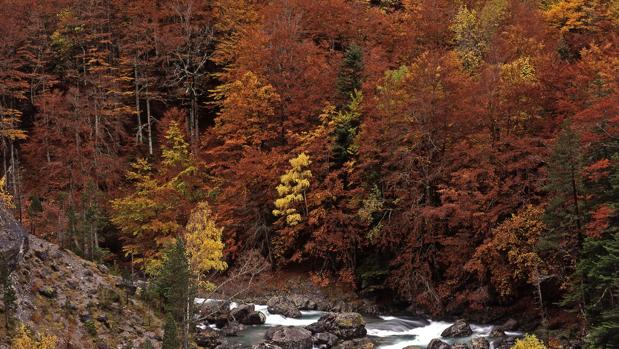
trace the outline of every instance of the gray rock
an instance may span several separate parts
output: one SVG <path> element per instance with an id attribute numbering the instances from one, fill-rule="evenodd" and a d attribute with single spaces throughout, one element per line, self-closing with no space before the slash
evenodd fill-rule
<path id="1" fill-rule="evenodd" d="M 228 323 L 230 316 L 230 303 L 225 301 L 210 301 L 201 305 L 199 313 L 199 318 L 207 321 L 212 324 L 215 324 L 218 328 L 222 328 Z"/>
<path id="2" fill-rule="evenodd" d="M 245 321 L 249 315 L 251 313 L 255 311 L 255 307 L 254 304 L 243 304 L 231 310 L 229 314 L 233 321 L 236 321 L 240 323 L 245 323 Z"/>
<path id="3" fill-rule="evenodd" d="M 319 333 L 328 332 L 335 335 L 342 340 L 346 340 L 364 337 L 367 333 L 365 326 L 365 321 L 361 315 L 357 313 L 329 313 L 324 315 L 315 323 L 309 325 L 305 327 L 313 333 Z"/>
<path id="4" fill-rule="evenodd" d="M 467 345 L 463 343 L 457 343 L 452 346 L 452 349 L 469 349 L 468 345 Z"/>
<path id="5" fill-rule="evenodd" d="M 461 319 L 456 321 L 453 325 L 444 330 L 441 334 L 442 337 L 454 338 L 465 337 L 471 336 L 473 332 L 469 324 L 464 320 Z"/>
<path id="6" fill-rule="evenodd" d="M 444 342 L 439 339 L 433 339 L 428 345 L 426 348 L 427 349 L 451 349 L 451 346 L 448 344 Z"/>
<path id="7" fill-rule="evenodd" d="M 489 341 L 482 337 L 476 337 L 471 340 L 471 345 L 469 346 L 473 349 L 489 349 L 490 347 Z"/>
<path id="8" fill-rule="evenodd" d="M 231 321 L 226 324 L 221 330 L 224 336 L 229 337 L 233 336 L 237 336 L 238 332 L 242 331 L 245 327 L 243 325 L 238 323 L 238 322 Z"/>
<path id="9" fill-rule="evenodd" d="M 496 338 L 501 338 L 506 336 L 506 334 L 499 328 L 493 328 L 489 334 L 489 337 Z"/>
<path id="10" fill-rule="evenodd" d="M 301 313 L 296 306 L 294 302 L 287 298 L 279 296 L 275 296 L 270 299 L 267 303 L 267 309 L 270 313 L 274 314 L 278 314 L 282 315 L 286 317 L 297 318 L 301 318 Z"/>
<path id="11" fill-rule="evenodd" d="M 266 321 L 266 315 L 263 313 L 259 311 L 254 311 L 250 313 L 249 313 L 245 319 L 242 323 L 246 325 L 257 325 L 264 324 Z"/>
<path id="12" fill-rule="evenodd" d="M 333 348 L 340 349 L 371 349 L 375 348 L 375 345 L 370 339 L 366 338 L 355 338 L 357 339 L 348 340 L 340 343 Z"/>
<path id="13" fill-rule="evenodd" d="M 290 299 L 295 305 L 299 310 L 316 310 L 318 307 L 317 303 L 305 296 L 301 295 L 293 295 L 289 297 L 291 298 Z"/>
<path id="14" fill-rule="evenodd" d="M 314 335 L 314 343 L 319 346 L 321 347 L 330 348 L 337 344 L 339 338 L 335 335 L 327 332 L 323 333 L 318 333 Z"/>
<path id="15" fill-rule="evenodd" d="M 499 329 L 503 331 L 516 331 L 518 328 L 518 321 L 514 319 L 507 319 L 502 325 L 497 327 L 497 329 Z"/>
<path id="16" fill-rule="evenodd" d="M 23 258 L 24 254 L 28 249 L 28 239 L 26 234 L 10 212 L 5 208 L 3 204 L 0 204 L 0 271 L 9 274 L 15 270 Z"/>
<path id="17" fill-rule="evenodd" d="M 283 349 L 312 349 L 313 345 L 311 332 L 301 327 L 288 327 L 278 326 L 268 330 L 265 334 L 265 339 L 270 343 L 278 346 Z"/>

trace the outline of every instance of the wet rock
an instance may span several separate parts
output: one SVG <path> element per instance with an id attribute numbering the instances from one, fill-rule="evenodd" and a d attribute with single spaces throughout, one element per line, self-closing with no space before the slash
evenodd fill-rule
<path id="1" fill-rule="evenodd" d="M 427 349 L 451 349 L 451 346 L 448 344 L 444 342 L 439 339 L 433 339 L 428 345 L 426 348 Z"/>
<path id="2" fill-rule="evenodd" d="M 370 339 L 366 338 L 356 338 L 358 339 L 348 340 L 340 343 L 333 348 L 337 349 L 371 349 L 375 348 L 375 345 Z"/>
<path id="3" fill-rule="evenodd" d="M 198 331 L 195 336 L 195 341 L 198 346 L 206 348 L 215 348 L 222 343 L 220 336 L 218 332 L 208 327 L 205 328 Z"/>
<path id="4" fill-rule="evenodd" d="M 493 347 L 496 349 L 509 349 L 513 347 L 515 343 L 516 339 L 512 337 L 504 337 L 504 338 L 492 341 Z"/>
<path id="5" fill-rule="evenodd" d="M 211 301 L 203 303 L 200 308 L 199 315 L 200 313 L 200 319 L 205 320 L 212 324 L 215 324 L 218 328 L 222 328 L 228 323 L 230 315 L 230 303 L 225 301 Z"/>
<path id="6" fill-rule="evenodd" d="M 489 349 L 490 347 L 489 341 L 482 337 L 476 337 L 472 339 L 470 345 L 471 349 Z"/>
<path id="7" fill-rule="evenodd" d="M 238 323 L 239 322 L 228 322 L 221 330 L 222 334 L 227 337 L 236 336 L 237 336 L 238 332 L 243 330 L 244 326 L 243 325 Z"/>
<path id="8" fill-rule="evenodd" d="M 265 339 L 270 343 L 278 346 L 283 349 L 312 349 L 313 345 L 312 336 L 311 332 L 301 327 L 288 327 L 278 326 L 268 330 L 265 334 Z"/>
<path id="9" fill-rule="evenodd" d="M 282 315 L 286 317 L 297 318 L 301 318 L 301 313 L 293 301 L 287 298 L 279 296 L 275 296 L 270 299 L 267 303 L 267 309 L 270 313 L 274 314 L 278 314 Z"/>
<path id="10" fill-rule="evenodd" d="M 495 338 L 499 338 L 506 337 L 506 335 L 502 330 L 498 328 L 493 328 L 489 334 L 489 337 Z"/>
<path id="11" fill-rule="evenodd" d="M 233 321 L 236 321 L 240 323 L 245 323 L 245 321 L 249 315 L 251 313 L 255 311 L 255 307 L 254 304 L 243 304 L 231 310 L 229 314 Z"/>
<path id="12" fill-rule="evenodd" d="M 470 326 L 466 321 L 461 319 L 456 321 L 453 325 L 444 330 L 441 334 L 442 337 L 454 338 L 465 337 L 471 336 L 473 332 Z"/>
<path id="13" fill-rule="evenodd" d="M 503 331 L 516 331 L 518 328 L 518 321 L 514 319 L 508 319 L 502 325 L 497 327 L 497 329 L 499 329 Z"/>
<path id="14" fill-rule="evenodd" d="M 257 325 L 264 324 L 266 321 L 266 315 L 263 313 L 259 311 L 254 311 L 250 313 L 249 313 L 245 319 L 242 323 L 246 325 Z"/>
<path id="15" fill-rule="evenodd" d="M 361 315 L 357 313 L 329 313 L 324 315 L 315 323 L 309 325 L 305 327 L 313 333 L 319 333 L 328 332 L 334 334 L 340 339 L 345 340 L 364 337 L 367 333 L 365 326 L 365 321 Z"/>
<path id="16" fill-rule="evenodd" d="M 410 345 L 412 346 L 407 346 L 402 349 L 423 349 L 422 347 L 416 346 Z"/>
<path id="17" fill-rule="evenodd" d="M 337 344 L 339 338 L 335 335 L 330 333 L 318 333 L 313 336 L 315 345 L 316 345 L 322 348 L 330 348 Z"/>

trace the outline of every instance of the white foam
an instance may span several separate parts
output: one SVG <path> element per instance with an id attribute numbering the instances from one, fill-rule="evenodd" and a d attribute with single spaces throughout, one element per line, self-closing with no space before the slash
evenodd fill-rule
<path id="1" fill-rule="evenodd" d="M 441 333 L 452 324 L 445 322 L 439 322 L 431 321 L 427 326 L 419 327 L 404 331 L 399 332 L 383 330 L 368 330 L 369 335 L 380 337 L 403 336 L 415 336 L 415 338 L 410 340 L 403 340 L 391 345 L 386 345 L 380 346 L 377 348 L 386 349 L 400 349 L 409 345 L 426 346 L 433 338 L 439 338 Z"/>
<path id="2" fill-rule="evenodd" d="M 386 321 L 390 321 L 398 319 L 397 317 L 393 316 L 379 316 L 382 320 Z"/>

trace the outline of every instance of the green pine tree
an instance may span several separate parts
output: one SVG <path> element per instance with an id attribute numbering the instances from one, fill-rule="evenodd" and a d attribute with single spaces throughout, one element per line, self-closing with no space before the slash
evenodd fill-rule
<path id="1" fill-rule="evenodd" d="M 177 332 L 183 346 L 187 347 L 189 332 L 189 323 L 193 309 L 191 308 L 193 304 L 193 279 L 190 271 L 189 264 L 184 243 L 181 239 L 177 239 L 175 244 L 167 250 L 162 267 L 157 276 L 155 281 L 158 292 L 163 301 L 164 312 L 170 315 L 174 321 L 175 326 L 180 327 Z"/>
<path id="2" fill-rule="evenodd" d="M 336 82 L 336 86 L 339 98 L 343 101 L 349 100 L 354 92 L 361 89 L 363 69 L 364 68 L 362 48 L 355 44 L 351 44 L 345 52 L 344 56 Z"/>
<path id="3" fill-rule="evenodd" d="M 576 258 L 579 251 L 582 247 L 583 239 L 582 229 L 583 225 L 583 205 L 582 198 L 585 192 L 581 174 L 583 167 L 582 156 L 579 151 L 580 147 L 580 141 L 577 135 L 570 127 L 569 123 L 565 123 L 556 143 L 548 164 L 548 184 L 546 188 L 549 193 L 550 200 L 544 216 L 545 222 L 550 229 L 550 233 L 542 239 L 541 247 L 558 247 L 561 242 L 568 243 L 561 248 L 567 248 L 572 256 Z"/>
<path id="4" fill-rule="evenodd" d="M 164 327 L 164 331 L 162 349 L 178 349 L 181 343 L 178 336 L 178 332 L 176 322 L 173 317 L 171 313 L 167 313 L 166 320 Z"/>

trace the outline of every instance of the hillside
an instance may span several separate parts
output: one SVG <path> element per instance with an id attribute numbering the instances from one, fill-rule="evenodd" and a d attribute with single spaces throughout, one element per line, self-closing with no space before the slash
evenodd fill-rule
<path id="1" fill-rule="evenodd" d="M 161 320 L 139 300 L 122 288 L 122 279 L 109 274 L 106 268 L 85 260 L 68 251 L 63 251 L 55 245 L 28 234 L 25 250 L 11 277 L 17 296 L 15 318 L 36 332 L 54 335 L 59 338 L 59 347 L 80 349 L 95 348 L 120 348 L 129 347 L 138 348 L 148 338 L 158 348 L 161 337 Z M 0 213 L 0 240 L 6 242 L 10 235 L 20 234 L 14 220 L 6 210 L 2 209 Z M 6 334 L 5 317 L 0 318 L 0 348 L 7 347 L 9 338 Z"/>

